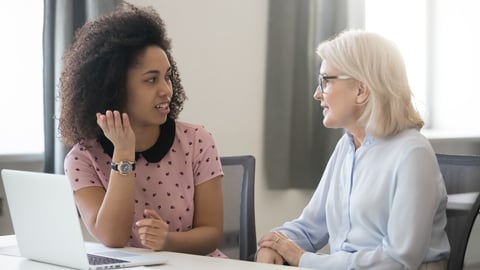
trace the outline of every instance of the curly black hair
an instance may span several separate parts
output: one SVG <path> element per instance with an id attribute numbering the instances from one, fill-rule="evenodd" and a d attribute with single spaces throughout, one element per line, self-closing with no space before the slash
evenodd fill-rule
<path id="1" fill-rule="evenodd" d="M 59 130 L 62 142 L 69 146 L 91 139 L 98 138 L 103 133 L 96 121 L 95 113 L 110 110 L 124 111 L 127 102 L 126 85 L 126 73 L 140 52 L 146 47 L 152 45 L 157 45 L 164 50 L 171 65 L 171 79 L 173 91 L 173 95 L 171 100 L 169 117 L 176 120 L 183 107 L 186 97 L 175 62 L 172 57 L 170 40 L 167 36 L 164 22 L 153 8 L 149 7 L 140 8 L 125 2 L 120 5 L 114 12 L 102 16 L 85 24 L 76 32 L 74 42 L 64 55 L 64 64 L 60 79 L 59 94 L 61 105 L 61 111 L 59 119 Z"/>

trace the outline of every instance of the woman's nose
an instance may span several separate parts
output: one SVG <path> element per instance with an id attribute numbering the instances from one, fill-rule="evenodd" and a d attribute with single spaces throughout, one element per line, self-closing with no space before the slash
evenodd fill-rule
<path id="1" fill-rule="evenodd" d="M 314 99 L 320 101 L 323 96 L 322 92 L 320 88 L 320 86 L 317 86 L 314 92 L 313 97 Z"/>
<path id="2" fill-rule="evenodd" d="M 163 95 L 167 94 L 170 95 L 173 91 L 173 89 L 172 84 L 170 80 L 166 80 L 162 82 L 158 88 L 158 93 L 159 95 Z"/>

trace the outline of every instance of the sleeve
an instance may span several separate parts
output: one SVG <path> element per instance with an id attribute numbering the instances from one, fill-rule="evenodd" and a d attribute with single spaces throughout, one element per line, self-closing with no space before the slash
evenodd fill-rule
<path id="1" fill-rule="evenodd" d="M 275 228 L 271 231 L 279 231 L 285 234 L 290 239 L 306 251 L 314 252 L 320 249 L 328 243 L 328 239 L 329 237 L 326 222 L 325 202 L 326 200 L 328 187 L 326 179 L 322 178 L 311 199 L 298 218 L 285 223 L 280 227 Z"/>
<path id="2" fill-rule="evenodd" d="M 332 177 L 336 164 L 342 160 L 341 155 L 342 149 L 345 139 L 341 139 L 337 145 L 328 162 L 321 179 L 311 199 L 298 218 L 294 220 L 285 223 L 280 227 L 274 228 L 273 231 L 280 231 L 285 234 L 298 245 L 307 252 L 316 252 L 328 243 L 329 236 L 326 219 L 326 203 Z"/>
<path id="3" fill-rule="evenodd" d="M 439 207 L 440 201 L 438 182 L 441 177 L 435 157 L 431 151 L 424 147 L 417 147 L 407 153 L 399 162 L 396 168 L 396 178 L 392 196 L 386 234 L 381 244 L 376 249 L 362 250 L 353 253 L 341 251 L 322 256 L 309 252 L 303 253 L 299 265 L 305 267 L 329 269 L 417 269 L 422 262 L 427 253 L 431 239 L 435 214 Z"/>
<path id="4" fill-rule="evenodd" d="M 220 159 L 215 142 L 213 136 L 206 128 L 202 127 L 198 127 L 195 133 L 193 163 L 194 161 L 193 169 L 194 181 L 195 185 L 197 185 L 212 179 L 218 176 L 224 176 L 223 172 Z"/>
<path id="5" fill-rule="evenodd" d="M 75 145 L 66 156 L 64 160 L 64 169 L 65 173 L 70 181 L 73 191 L 79 190 L 83 188 L 95 186 L 104 187 L 95 170 L 94 164 L 88 154 L 88 151 L 83 147 L 79 145 Z"/>

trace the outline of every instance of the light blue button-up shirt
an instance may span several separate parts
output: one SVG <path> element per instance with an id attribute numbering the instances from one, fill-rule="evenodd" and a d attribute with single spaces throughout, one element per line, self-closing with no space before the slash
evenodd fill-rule
<path id="1" fill-rule="evenodd" d="M 380 139 L 367 136 L 361 146 L 356 151 L 351 135 L 347 133 L 340 139 L 330 159 L 319 184 L 312 198 L 299 217 L 273 230 L 280 230 L 306 251 L 300 258 L 300 266 L 321 269 L 417 269 L 421 263 L 442 260 L 448 257 L 450 248 L 445 230 L 447 197 L 444 182 L 433 150 L 428 140 L 415 129 L 407 130 L 387 139 Z M 328 242 L 330 246 L 330 255 L 321 255 L 314 253 Z"/>

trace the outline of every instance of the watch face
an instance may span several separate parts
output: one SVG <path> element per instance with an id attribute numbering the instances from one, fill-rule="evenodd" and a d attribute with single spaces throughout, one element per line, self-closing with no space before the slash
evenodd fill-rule
<path id="1" fill-rule="evenodd" d="M 126 162 L 122 162 L 118 165 L 118 169 L 120 173 L 124 174 L 128 174 L 132 169 L 132 165 Z"/>

